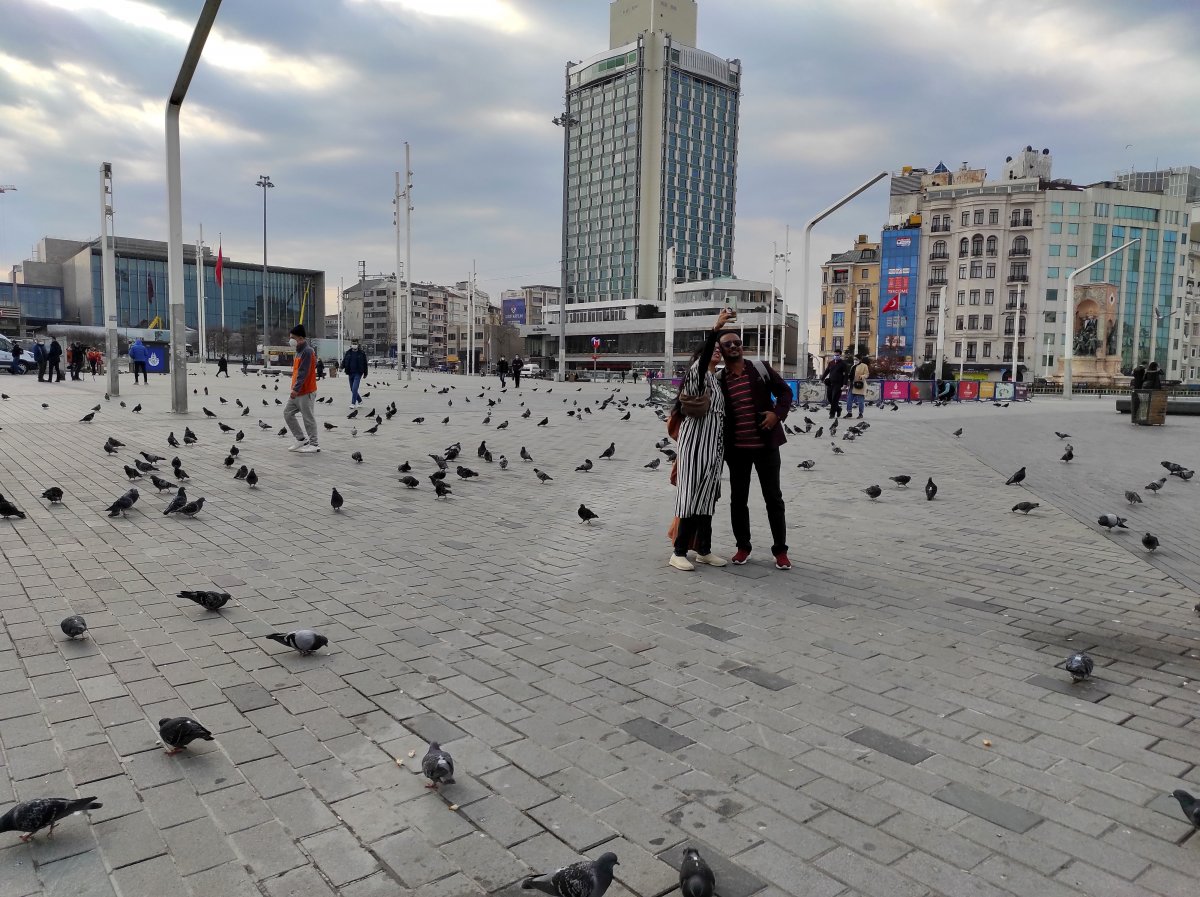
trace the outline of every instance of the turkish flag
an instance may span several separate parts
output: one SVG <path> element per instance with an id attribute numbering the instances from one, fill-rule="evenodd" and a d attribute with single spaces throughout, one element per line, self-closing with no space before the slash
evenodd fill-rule
<path id="1" fill-rule="evenodd" d="M 218 287 L 223 287 L 223 248 L 219 245 L 219 250 L 218 257 L 215 268 L 215 279 Z"/>
<path id="2" fill-rule="evenodd" d="M 882 308 L 882 313 L 886 313 L 899 310 L 900 300 L 900 293 L 895 293 Z"/>

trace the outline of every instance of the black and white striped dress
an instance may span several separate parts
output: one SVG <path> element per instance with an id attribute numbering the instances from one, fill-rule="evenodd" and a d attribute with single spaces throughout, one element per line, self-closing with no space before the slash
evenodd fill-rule
<path id="1" fill-rule="evenodd" d="M 704 418 L 686 417 L 681 425 L 677 445 L 678 461 L 675 515 L 684 518 L 699 515 L 712 516 L 719 496 L 724 459 L 725 437 L 725 405 L 723 391 L 716 374 L 707 370 L 707 358 L 702 356 L 688 371 L 682 391 L 689 395 L 699 394 L 702 381 L 711 398 L 711 408 Z M 705 370 L 700 370 L 700 362 L 705 362 Z"/>

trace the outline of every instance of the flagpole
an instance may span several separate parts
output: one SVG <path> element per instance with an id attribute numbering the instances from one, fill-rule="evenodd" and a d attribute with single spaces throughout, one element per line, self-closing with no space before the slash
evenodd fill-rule
<path id="1" fill-rule="evenodd" d="M 225 310 L 223 276 L 223 241 L 222 236 L 219 232 L 219 250 L 218 261 L 222 270 L 221 275 L 218 279 L 218 284 L 220 292 L 220 316 L 223 339 L 226 324 L 225 321 Z"/>
<path id="2" fill-rule="evenodd" d="M 207 348 L 206 337 L 206 294 L 205 273 L 203 259 L 203 227 L 201 222 L 200 227 L 200 236 L 197 242 L 196 270 L 197 274 L 198 346 L 202 370 L 206 367 L 206 352 Z"/>

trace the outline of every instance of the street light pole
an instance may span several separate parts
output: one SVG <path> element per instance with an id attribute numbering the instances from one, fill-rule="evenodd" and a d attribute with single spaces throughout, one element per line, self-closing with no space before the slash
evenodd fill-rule
<path id="1" fill-rule="evenodd" d="M 119 395 L 117 308 L 115 278 L 114 215 L 112 193 L 112 165 L 106 162 L 102 164 L 100 172 L 102 213 L 101 224 L 102 284 L 105 336 L 105 362 L 109 395 Z"/>
<path id="2" fill-rule="evenodd" d="M 581 122 L 571 115 L 570 106 L 569 61 L 566 65 L 566 73 L 564 85 L 564 113 L 552 119 L 552 123 L 562 128 L 564 136 L 563 153 L 563 176 L 561 289 L 560 294 L 558 332 L 558 371 L 557 380 L 561 382 L 566 380 L 566 333 L 568 278 L 568 170 L 570 139 L 570 129 Z"/>
<path id="3" fill-rule="evenodd" d="M 206 0 L 167 103 L 165 119 L 169 235 L 168 240 L 168 279 L 171 337 L 172 413 L 186 413 L 188 409 L 187 384 L 186 318 L 185 311 L 179 119 L 182 104 L 203 51 L 204 46 L 221 4 L 221 0 Z"/>
<path id="4" fill-rule="evenodd" d="M 264 368 L 266 364 L 267 343 L 269 339 L 268 300 L 267 284 L 268 274 L 267 249 L 267 190 L 275 186 L 271 181 L 269 175 L 262 174 L 255 184 L 263 190 L 263 271 L 262 294 L 263 316 L 263 338 Z"/>
<path id="5" fill-rule="evenodd" d="M 1066 399 L 1073 399 L 1072 371 L 1074 328 L 1074 285 L 1076 276 L 1121 251 L 1140 242 L 1140 238 L 1135 238 L 1129 241 L 1070 273 L 1067 278 L 1067 291 L 1065 307 L 1063 363 L 1063 394 Z"/>
<path id="6" fill-rule="evenodd" d="M 411 214 L 413 207 L 411 202 L 412 180 L 410 145 L 406 140 L 405 145 L 405 236 L 406 242 L 405 265 L 405 289 L 406 293 L 405 308 L 407 341 L 406 350 L 406 380 L 412 380 L 413 349 L 413 305 L 411 259 Z M 428 316 L 427 318 L 427 344 L 428 342 Z"/>
<path id="7" fill-rule="evenodd" d="M 787 311 L 788 277 L 790 269 L 790 225 L 785 225 L 785 250 L 783 254 L 784 272 L 783 290 L 781 298 L 781 317 L 779 335 L 779 371 L 782 377 L 784 369 L 786 345 L 786 317 Z M 804 370 L 807 374 L 807 364 Z"/>
<path id="8" fill-rule="evenodd" d="M 941 286 L 938 293 L 938 322 L 935 349 L 935 366 L 933 379 L 937 386 L 937 391 L 940 391 L 942 376 L 944 349 L 944 335 L 945 313 L 944 299 L 946 288 Z"/>
<path id="9" fill-rule="evenodd" d="M 808 365 L 808 319 L 809 309 L 811 233 L 816 224 L 852 200 L 889 174 L 886 170 L 874 176 L 869 180 L 808 221 L 805 227 L 803 245 L 802 280 L 799 361 L 804 375 L 802 379 L 807 379 Z"/>

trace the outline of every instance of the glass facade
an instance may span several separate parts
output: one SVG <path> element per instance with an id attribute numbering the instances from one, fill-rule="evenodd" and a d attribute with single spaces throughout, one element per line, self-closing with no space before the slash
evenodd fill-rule
<path id="1" fill-rule="evenodd" d="M 146 327 L 159 316 L 162 328 L 170 328 L 167 262 L 161 259 L 129 257 L 118 252 L 115 263 L 118 318 L 118 327 Z M 308 289 L 305 320 L 310 321 L 324 307 L 315 293 L 322 287 L 315 272 L 267 268 L 269 341 L 273 346 L 286 343 L 287 331 L 299 321 L 301 302 Z M 225 327 L 234 333 L 254 326 L 258 332 L 262 327 L 262 268 L 231 264 L 226 260 L 223 267 L 225 314 Z M 210 331 L 221 326 L 221 290 L 216 281 L 215 258 L 205 258 L 205 323 Z M 197 328 L 197 279 L 194 259 L 184 265 L 185 316 L 188 328 Z M 101 255 L 92 255 L 93 321 L 104 322 Z"/>
<path id="2" fill-rule="evenodd" d="M 920 245 L 921 233 L 919 228 L 883 230 L 881 237 L 881 274 L 879 306 L 877 355 L 896 357 L 903 362 L 912 362 L 915 343 L 915 331 L 918 312 L 917 304 L 920 293 Z M 900 300 L 897 308 L 885 311 L 896 295 Z"/>
<path id="3" fill-rule="evenodd" d="M 25 318 L 41 322 L 60 322 L 63 318 L 63 291 L 60 287 L 17 284 L 17 299 L 22 309 L 22 313 Z M 0 305 L 15 305 L 12 283 L 0 283 Z"/>

